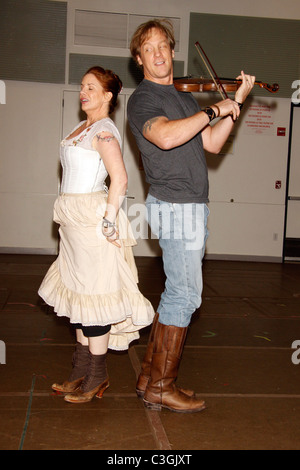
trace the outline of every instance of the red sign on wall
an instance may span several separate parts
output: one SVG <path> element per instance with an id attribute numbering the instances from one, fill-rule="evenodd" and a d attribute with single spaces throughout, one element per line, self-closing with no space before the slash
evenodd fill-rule
<path id="1" fill-rule="evenodd" d="M 282 127 L 278 127 L 277 130 L 277 136 L 285 136 L 286 132 L 286 128 Z"/>

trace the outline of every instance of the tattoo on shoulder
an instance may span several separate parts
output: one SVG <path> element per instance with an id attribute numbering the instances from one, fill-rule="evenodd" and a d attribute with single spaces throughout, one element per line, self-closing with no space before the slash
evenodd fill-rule
<path id="1" fill-rule="evenodd" d="M 143 127 L 143 132 L 146 133 L 151 130 L 151 128 L 154 122 L 156 122 L 158 119 L 158 117 L 155 117 L 147 121 L 146 122 Z"/>
<path id="2" fill-rule="evenodd" d="M 99 143 L 99 141 L 104 142 L 109 142 L 115 139 L 115 136 L 111 135 L 103 135 L 97 134 L 96 137 L 98 141 Z"/>

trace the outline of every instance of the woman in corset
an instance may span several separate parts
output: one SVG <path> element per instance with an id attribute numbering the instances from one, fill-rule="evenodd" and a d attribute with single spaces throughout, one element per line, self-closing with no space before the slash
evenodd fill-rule
<path id="1" fill-rule="evenodd" d="M 130 225 L 121 207 L 127 188 L 127 175 L 122 156 L 120 135 L 109 115 L 114 109 L 122 84 L 118 76 L 111 71 L 98 67 L 93 67 L 87 71 L 82 80 L 80 95 L 81 106 L 86 115 L 86 120 L 79 123 L 61 143 L 60 155 L 63 172 L 60 194 L 54 205 L 54 221 L 59 224 L 60 244 L 59 255 L 48 271 L 39 289 L 39 294 L 54 310 L 58 316 L 67 316 L 76 330 L 76 343 L 70 377 L 61 384 L 53 384 L 51 388 L 65 394 L 65 401 L 79 403 L 90 401 L 95 395 L 100 398 L 109 384 L 106 362 L 107 349 L 127 350 L 130 342 L 138 338 L 140 329 L 152 323 L 154 313 L 151 303 L 139 292 L 137 273 L 131 247 L 136 244 Z M 110 178 L 109 190 L 104 184 L 108 174 Z"/>

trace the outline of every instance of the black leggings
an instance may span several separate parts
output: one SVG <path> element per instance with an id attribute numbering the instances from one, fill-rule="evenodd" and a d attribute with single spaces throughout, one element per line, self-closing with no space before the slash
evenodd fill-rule
<path id="1" fill-rule="evenodd" d="M 109 332 L 111 328 L 111 325 L 101 326 L 83 326 L 82 324 L 78 323 L 76 324 L 72 324 L 72 326 L 76 329 L 81 329 L 83 332 L 84 336 L 89 337 L 93 337 L 102 336 Z"/>

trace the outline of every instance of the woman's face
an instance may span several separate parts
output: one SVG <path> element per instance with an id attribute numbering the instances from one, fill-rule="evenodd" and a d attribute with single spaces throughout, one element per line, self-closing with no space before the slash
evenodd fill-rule
<path id="1" fill-rule="evenodd" d="M 105 91 L 99 81 L 94 74 L 90 73 L 84 76 L 81 84 L 80 99 L 82 110 L 86 112 L 87 114 L 106 110 L 108 111 L 108 107 L 111 97 L 111 93 Z"/>

